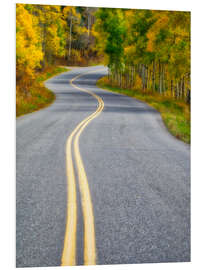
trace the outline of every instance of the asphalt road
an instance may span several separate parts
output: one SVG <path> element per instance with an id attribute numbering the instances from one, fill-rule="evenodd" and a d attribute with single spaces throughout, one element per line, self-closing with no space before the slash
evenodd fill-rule
<path id="1" fill-rule="evenodd" d="M 67 220 L 67 184 L 66 161 L 66 145 L 67 139 L 78 124 L 97 109 L 98 101 L 91 95 L 73 87 L 69 82 L 79 74 L 93 71 L 75 79 L 74 85 L 89 90 L 102 98 L 104 105 L 103 111 L 87 125 L 81 134 L 79 144 L 80 151 L 88 181 L 93 209 L 96 247 L 96 264 L 119 264 L 167 262 L 183 262 L 190 261 L 190 150 L 189 146 L 170 135 L 164 125 L 158 112 L 142 102 L 125 96 L 99 89 L 95 86 L 97 79 L 106 74 L 106 70 L 99 67 L 78 68 L 71 71 L 57 76 L 47 81 L 45 85 L 56 93 L 56 101 L 47 108 L 18 118 L 16 124 L 17 142 L 16 147 L 16 267 L 56 266 L 61 264 Z M 81 194 L 76 176 L 77 217 L 76 264 L 84 264 L 84 221 L 81 203 Z"/>

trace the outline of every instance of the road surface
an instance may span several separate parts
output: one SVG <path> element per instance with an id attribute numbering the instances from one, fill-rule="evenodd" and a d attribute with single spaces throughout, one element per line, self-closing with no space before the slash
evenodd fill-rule
<path id="1" fill-rule="evenodd" d="M 57 76 L 47 81 L 46 86 L 56 93 L 56 101 L 50 106 L 44 109 L 18 118 L 16 124 L 17 141 L 16 147 L 16 267 L 56 266 L 70 264 L 120 264 L 166 262 L 181 262 L 190 261 L 190 150 L 189 146 L 170 135 L 163 124 L 159 113 L 141 101 L 98 88 L 95 81 L 106 74 L 106 68 L 97 65 L 97 67 L 77 68 Z"/>

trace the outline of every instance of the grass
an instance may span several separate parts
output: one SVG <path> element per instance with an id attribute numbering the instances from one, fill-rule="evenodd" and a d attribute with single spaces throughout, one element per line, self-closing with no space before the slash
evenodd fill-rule
<path id="1" fill-rule="evenodd" d="M 118 87 L 111 86 L 108 80 L 107 75 L 96 82 L 98 86 L 104 89 L 109 90 L 129 96 L 135 98 L 145 102 L 154 108 L 159 111 L 166 126 L 170 133 L 179 139 L 189 144 L 190 142 L 190 106 L 181 101 L 176 101 L 168 97 L 162 96 L 157 93 L 144 93 L 138 89 L 122 89 Z"/>
<path id="2" fill-rule="evenodd" d="M 59 67 L 54 66 L 50 67 L 47 67 L 43 72 L 39 72 L 36 76 L 36 77 L 29 89 L 29 92 L 25 94 L 21 90 L 21 86 L 17 85 L 16 88 L 16 117 L 38 110 L 47 106 L 51 104 L 55 99 L 55 94 L 44 86 L 43 82 L 49 78 L 50 78 L 55 75 L 63 72 L 68 71 L 68 69 L 63 67 Z"/>

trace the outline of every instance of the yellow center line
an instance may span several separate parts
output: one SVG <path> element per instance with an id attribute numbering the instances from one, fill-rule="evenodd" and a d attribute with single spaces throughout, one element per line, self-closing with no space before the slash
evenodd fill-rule
<path id="1" fill-rule="evenodd" d="M 98 101 L 98 107 L 96 111 L 79 123 L 68 138 L 66 145 L 66 162 L 67 184 L 68 190 L 67 213 L 67 219 L 65 236 L 64 241 L 64 247 L 62 255 L 61 264 L 63 266 L 76 264 L 76 248 L 77 208 L 76 191 L 75 176 L 72 155 L 72 149 L 71 147 L 73 139 L 75 135 L 74 145 L 75 159 L 77 166 L 79 182 L 79 187 L 81 195 L 82 206 L 84 222 L 84 264 L 96 264 L 96 247 L 95 240 L 94 219 L 93 210 L 89 188 L 87 178 L 82 160 L 79 149 L 79 139 L 80 135 L 84 129 L 88 124 L 91 121 L 100 114 L 104 107 L 103 100 L 98 96 L 92 92 L 86 89 L 78 87 L 72 83 L 73 81 L 82 76 L 88 73 L 93 73 L 91 72 L 86 72 L 86 73 L 78 75 L 71 80 L 70 83 L 72 86 L 95 97 Z"/>

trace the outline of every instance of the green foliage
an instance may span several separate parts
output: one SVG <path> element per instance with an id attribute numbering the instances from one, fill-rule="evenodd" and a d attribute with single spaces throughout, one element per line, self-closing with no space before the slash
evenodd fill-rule
<path id="1" fill-rule="evenodd" d="M 109 80 L 113 85 L 117 85 L 124 88 L 134 88 L 138 86 L 145 92 L 159 92 L 159 94 L 190 102 L 190 12 L 168 11 L 142 10 L 103 8 L 80 7 L 49 5 L 16 4 L 16 69 L 17 85 L 22 92 L 28 94 L 30 87 L 35 79 L 36 75 L 40 70 L 44 70 L 47 66 L 62 62 L 66 65 L 84 65 L 97 62 L 98 55 L 104 56 L 104 62 L 109 68 Z"/>
<path id="2" fill-rule="evenodd" d="M 190 102 L 188 97 L 190 96 L 190 12 L 168 11 L 142 10 L 124 10 L 103 8 L 98 10 L 97 15 L 97 19 L 95 29 L 98 33 L 97 38 L 97 48 L 107 56 L 107 64 L 109 68 L 109 81 L 115 85 L 134 88 L 137 84 L 144 90 L 156 91 L 163 95 L 171 96 L 176 99 L 181 99 L 186 102 Z M 140 77 L 141 81 L 137 78 L 136 74 Z"/>
<path id="3" fill-rule="evenodd" d="M 99 20 L 99 22 L 96 27 L 96 31 L 101 31 L 103 35 L 101 36 L 106 36 L 106 39 L 103 40 L 104 44 L 104 51 L 108 56 L 109 57 L 108 66 L 112 69 L 119 69 L 122 67 L 124 54 L 124 45 L 123 47 L 124 40 L 126 33 L 125 22 L 123 14 L 123 11 L 119 9 L 112 9 L 102 8 L 100 9 L 99 9 L 96 15 Z M 101 39 L 100 42 L 102 42 Z"/>

